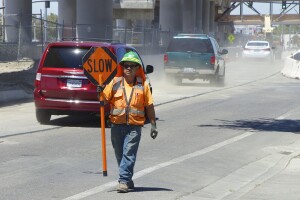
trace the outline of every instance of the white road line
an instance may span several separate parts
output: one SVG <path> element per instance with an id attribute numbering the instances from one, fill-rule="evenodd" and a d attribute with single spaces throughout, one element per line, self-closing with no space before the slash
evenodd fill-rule
<path id="1" fill-rule="evenodd" d="M 249 131 L 242 134 L 216 144 L 210 146 L 200 150 L 171 160 L 167 162 L 161 163 L 157 165 L 150 167 L 135 173 L 135 174 L 132 179 L 136 179 L 146 175 L 162 168 L 185 161 L 185 160 L 200 156 L 218 149 L 223 147 L 229 144 L 236 142 L 252 135 L 256 133 L 254 132 Z M 114 187 L 119 183 L 116 181 L 112 181 L 107 183 L 93 188 L 77 194 L 66 198 L 62 200 L 80 200 L 84 198 L 101 192 L 112 187 Z M 290 111 L 276 118 L 277 119 L 279 120 L 284 119 L 290 115 L 293 111 L 293 110 Z"/>
<path id="2" fill-rule="evenodd" d="M 210 152 L 218 149 L 227 145 L 238 141 L 250 136 L 254 134 L 256 132 L 246 132 L 241 135 L 236 136 L 227 140 L 221 142 L 210 146 L 200 150 L 171 160 L 167 162 L 161 163 L 152 167 L 147 168 L 138 172 L 134 175 L 133 179 L 136 179 L 146 175 L 150 173 L 165 167 L 182 162 L 188 159 L 203 155 Z M 118 182 L 116 181 L 112 181 L 107 183 L 93 188 L 77 194 L 66 198 L 62 200 L 79 200 L 84 198 L 101 192 L 112 187 L 116 186 Z"/>

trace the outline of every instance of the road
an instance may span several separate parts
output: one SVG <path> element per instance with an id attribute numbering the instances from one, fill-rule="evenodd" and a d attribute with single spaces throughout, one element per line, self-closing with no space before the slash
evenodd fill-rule
<path id="1" fill-rule="evenodd" d="M 300 106 L 299 80 L 288 79 L 279 73 L 283 66 L 281 61 L 270 64 L 259 62 L 233 62 L 227 64 L 225 87 L 211 87 L 207 82 L 184 80 L 183 85 L 176 87 L 165 82 L 161 60 L 162 56 L 144 57 L 145 64 L 154 64 L 155 72 L 150 77 L 153 89 L 159 134 L 157 139 L 152 140 L 149 135 L 150 127 L 147 123 L 144 128 L 136 165 L 134 179 L 136 190 L 127 194 L 118 194 L 115 189 L 118 177 L 116 164 L 110 140 L 109 128 L 106 129 L 107 137 L 107 154 L 108 176 L 102 177 L 101 139 L 98 118 L 91 116 L 55 116 L 49 125 L 39 125 L 35 119 L 33 102 L 19 104 L 0 108 L 0 193 L 1 199 L 13 200 L 18 199 L 26 200 L 55 199 L 65 200 L 76 199 L 92 200 L 97 199 L 147 200 L 236 199 L 276 199 L 269 196 L 272 192 L 260 194 L 257 190 L 259 186 L 287 165 L 290 159 L 300 153 L 296 146 L 299 142 L 299 121 L 296 114 Z M 298 199 L 296 198 L 279 198 L 278 199 Z"/>

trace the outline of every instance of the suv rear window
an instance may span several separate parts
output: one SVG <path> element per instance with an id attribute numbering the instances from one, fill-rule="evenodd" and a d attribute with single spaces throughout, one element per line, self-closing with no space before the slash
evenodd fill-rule
<path id="1" fill-rule="evenodd" d="M 168 52 L 184 52 L 189 51 L 203 53 L 214 53 L 212 44 L 211 43 L 210 39 L 206 39 L 188 38 L 175 38 L 173 39 L 172 39 L 166 50 Z"/>
<path id="2" fill-rule="evenodd" d="M 260 42 L 250 42 L 246 45 L 249 46 L 269 46 L 268 43 Z"/>
<path id="3" fill-rule="evenodd" d="M 68 47 L 67 47 L 50 47 L 45 59 L 44 63 L 44 67 L 59 68 L 82 68 L 82 59 L 84 55 L 88 52 L 89 48 Z"/>

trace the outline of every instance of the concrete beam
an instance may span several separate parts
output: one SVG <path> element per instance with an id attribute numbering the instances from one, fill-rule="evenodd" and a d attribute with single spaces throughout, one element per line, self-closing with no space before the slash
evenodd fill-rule
<path id="1" fill-rule="evenodd" d="M 121 8 L 124 9 L 154 9 L 155 5 L 155 0 L 122 0 L 120 3 Z"/>
<path id="2" fill-rule="evenodd" d="M 116 19 L 134 20 L 153 20 L 154 18 L 154 10 L 152 9 L 114 9 L 113 12 L 113 18 Z"/>
<path id="3" fill-rule="evenodd" d="M 264 22 L 264 16 L 256 15 L 243 15 L 242 21 L 240 15 L 225 15 L 218 21 L 221 22 L 228 22 L 243 21 L 248 24 L 249 22 L 254 21 L 261 21 L 263 24 Z M 270 17 L 272 18 L 272 23 L 275 22 L 283 22 L 287 23 L 290 21 L 295 22 L 293 21 L 298 21 L 300 25 L 300 15 L 298 14 L 290 14 L 286 15 L 274 14 Z"/>

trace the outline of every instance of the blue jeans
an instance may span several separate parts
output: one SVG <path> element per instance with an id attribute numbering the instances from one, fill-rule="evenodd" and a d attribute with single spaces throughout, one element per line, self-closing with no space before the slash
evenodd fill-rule
<path id="1" fill-rule="evenodd" d="M 132 180 L 133 172 L 135 163 L 138 149 L 141 137 L 141 126 L 130 125 L 122 124 L 112 124 L 111 129 L 111 139 L 117 161 L 119 168 L 119 182 L 126 183 L 127 183 Z"/>

